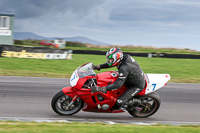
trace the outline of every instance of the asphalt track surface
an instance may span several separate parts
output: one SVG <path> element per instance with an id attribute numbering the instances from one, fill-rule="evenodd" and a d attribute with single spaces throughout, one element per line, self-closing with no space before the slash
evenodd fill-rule
<path id="1" fill-rule="evenodd" d="M 135 118 L 128 114 L 127 112 L 123 113 L 97 113 L 85 112 L 81 111 L 74 115 L 70 116 L 62 116 L 58 115 L 52 110 L 51 105 L 51 100 L 54 95 L 64 87 L 69 85 L 69 79 L 47 78 L 16 77 L 0 76 L 0 119 L 12 118 L 35 119 L 65 120 L 75 121 L 79 121 L 100 122 L 111 121 L 121 123 L 141 123 L 179 123 L 196 124 L 200 124 L 200 84 L 188 84 L 180 83 L 182 84 L 174 83 L 170 83 L 166 86 L 157 91 L 161 98 L 162 103 L 160 108 L 157 113 L 152 116 L 148 118 Z"/>

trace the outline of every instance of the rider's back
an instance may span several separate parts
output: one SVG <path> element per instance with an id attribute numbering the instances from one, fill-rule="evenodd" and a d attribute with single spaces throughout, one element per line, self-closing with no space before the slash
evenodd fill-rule
<path id="1" fill-rule="evenodd" d="M 127 71 L 128 73 L 127 80 L 126 78 L 125 84 L 128 86 L 132 86 L 140 88 L 144 88 L 145 85 L 144 74 L 138 63 L 129 55 L 127 54 L 125 55 L 124 56 L 122 62 L 119 67 L 118 69 L 121 70 L 119 69 L 123 69 L 123 71 Z"/>

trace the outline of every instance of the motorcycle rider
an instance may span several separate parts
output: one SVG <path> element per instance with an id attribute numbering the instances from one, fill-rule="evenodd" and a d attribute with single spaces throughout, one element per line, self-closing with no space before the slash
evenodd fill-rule
<path id="1" fill-rule="evenodd" d="M 97 65 L 93 65 L 93 69 L 97 69 L 98 70 L 106 68 L 115 67 L 115 65 L 118 69 L 118 71 L 119 75 L 117 79 L 113 84 L 109 84 L 108 86 L 104 87 L 92 87 L 91 91 L 94 92 L 100 92 L 107 93 L 107 91 L 111 91 L 120 88 L 124 83 L 128 88 L 128 90 L 121 95 L 117 100 L 116 105 L 117 103 L 118 107 L 126 108 L 135 104 L 140 104 L 141 102 L 141 100 L 133 98 L 136 95 L 143 90 L 146 84 L 144 74 L 138 63 L 129 55 L 128 54 L 124 55 L 123 54 L 120 48 L 115 47 L 108 50 L 106 54 L 107 62 L 103 64 Z"/>

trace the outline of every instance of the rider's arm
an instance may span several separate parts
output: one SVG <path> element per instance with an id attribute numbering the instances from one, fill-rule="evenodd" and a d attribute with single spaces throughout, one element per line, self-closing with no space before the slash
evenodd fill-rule
<path id="1" fill-rule="evenodd" d="M 107 68 L 111 67 L 107 64 L 109 63 L 103 63 L 105 64 L 95 65 L 97 66 L 93 65 L 93 69 L 98 70 L 106 68 Z"/>
<path id="2" fill-rule="evenodd" d="M 109 91 L 117 89 L 123 86 L 123 84 L 124 84 L 129 73 L 128 70 L 129 72 L 129 68 L 126 66 L 122 66 L 119 70 L 119 75 L 117 79 L 114 83 L 107 86 L 106 85 L 106 90 Z"/>
<path id="3" fill-rule="evenodd" d="M 105 63 L 98 66 L 100 66 L 100 69 L 108 68 L 111 67 L 107 64 L 109 63 Z"/>

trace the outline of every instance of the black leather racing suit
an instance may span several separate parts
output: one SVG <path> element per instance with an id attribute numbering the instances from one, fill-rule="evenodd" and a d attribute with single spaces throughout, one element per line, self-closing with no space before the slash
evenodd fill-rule
<path id="1" fill-rule="evenodd" d="M 134 96 L 143 90 L 145 86 L 145 79 L 144 74 L 138 63 L 129 55 L 127 54 L 123 56 L 123 61 L 122 59 L 121 63 L 118 68 L 119 75 L 117 79 L 114 83 L 107 86 L 106 85 L 106 90 L 109 91 L 120 88 L 124 83 L 128 88 L 128 90 L 119 97 L 117 101 L 117 105 L 120 106 L 124 105 L 124 103 L 125 103 Z M 107 68 L 109 68 L 108 62 L 100 65 L 100 69 Z"/>

